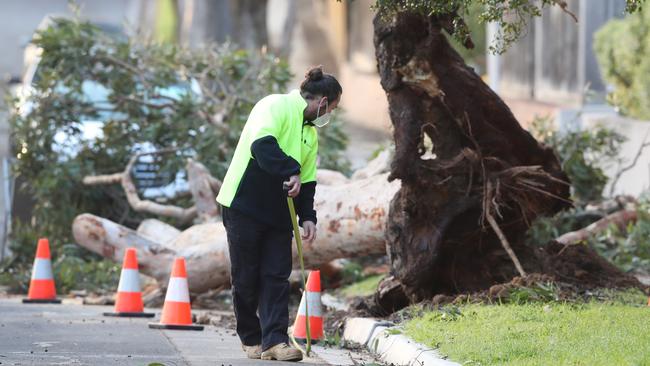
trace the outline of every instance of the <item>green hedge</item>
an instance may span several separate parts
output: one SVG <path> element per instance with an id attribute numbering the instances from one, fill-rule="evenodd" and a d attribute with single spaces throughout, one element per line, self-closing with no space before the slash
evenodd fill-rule
<path id="1" fill-rule="evenodd" d="M 623 114 L 638 119 L 650 119 L 650 59 L 648 55 L 650 51 L 650 7 L 646 6 L 636 13 L 629 15 L 622 19 L 611 20 L 594 35 L 594 49 L 603 78 L 613 89 L 608 95 L 609 102 L 618 107 Z"/>

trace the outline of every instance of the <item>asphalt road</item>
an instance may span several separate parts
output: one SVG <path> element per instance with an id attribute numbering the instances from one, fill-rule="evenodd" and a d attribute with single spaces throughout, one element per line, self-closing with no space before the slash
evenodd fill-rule
<path id="1" fill-rule="evenodd" d="M 150 319 L 102 317 L 102 312 L 110 311 L 112 307 L 79 305 L 65 302 L 61 305 L 51 304 L 22 304 L 19 299 L 0 299 L 0 365 L 149 365 L 156 362 L 166 366 L 185 365 L 199 366 L 206 365 L 228 366 L 243 365 L 297 365 L 293 363 L 247 359 L 233 330 L 209 326 L 203 331 L 150 330 L 147 325 Z M 301 365 L 353 364 L 348 351 L 316 347 L 314 357 L 301 361 Z"/>

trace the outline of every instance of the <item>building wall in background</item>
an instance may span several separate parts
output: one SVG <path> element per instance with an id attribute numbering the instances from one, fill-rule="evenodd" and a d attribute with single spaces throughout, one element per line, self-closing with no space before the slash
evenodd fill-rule
<path id="1" fill-rule="evenodd" d="M 372 22 L 374 15 L 370 7 L 373 0 L 357 0 L 349 2 L 338 2 L 327 0 L 316 0 L 302 3 L 297 9 L 297 19 L 292 36 L 292 51 L 289 59 L 291 68 L 296 74 L 294 85 L 298 85 L 303 78 L 305 70 L 314 65 L 323 65 L 326 71 L 335 74 L 343 86 L 343 94 L 340 106 L 344 110 L 346 122 L 377 136 L 389 137 L 391 127 L 386 96 L 381 86 L 377 71 L 373 40 L 374 30 Z"/>
<path id="2" fill-rule="evenodd" d="M 221 42 L 229 39 L 246 48 L 263 47 L 258 39 L 268 39 L 267 50 L 287 60 L 294 74 L 290 88 L 297 87 L 303 79 L 306 70 L 313 65 L 323 65 L 326 72 L 335 74 L 343 84 L 344 92 L 341 108 L 346 111 L 346 119 L 370 129 L 388 134 L 390 124 L 388 118 L 386 97 L 380 85 L 374 53 L 371 0 L 339 1 L 327 0 L 178 0 L 180 39 L 182 43 L 192 47 L 201 47 L 214 42 Z M 148 2 L 148 11 L 141 11 L 141 23 L 150 24 L 152 2 Z M 256 18 L 263 13 L 266 18 L 266 29 L 260 29 L 259 22 L 246 21 L 247 18 Z M 264 33 L 264 37 L 255 37 L 249 33 Z M 241 33 L 240 28 L 250 30 L 248 35 Z"/>
<path id="3" fill-rule="evenodd" d="M 593 34 L 610 19 L 623 16 L 626 0 L 568 0 L 568 7 L 579 19 L 578 23 L 556 6 L 544 10 L 543 16 L 532 21 L 526 34 L 500 58 L 501 72 L 499 91 L 504 97 L 523 98 L 531 98 L 541 101 L 563 104 L 574 104 L 602 102 L 606 92 L 593 50 Z M 584 91 L 589 88 L 588 97 Z"/>

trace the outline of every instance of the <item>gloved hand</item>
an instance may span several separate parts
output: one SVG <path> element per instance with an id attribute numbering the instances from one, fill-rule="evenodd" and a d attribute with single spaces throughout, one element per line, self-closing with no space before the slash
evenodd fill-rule
<path id="1" fill-rule="evenodd" d="M 317 231 L 315 223 L 311 221 L 304 221 L 302 224 L 303 232 L 301 235 L 302 240 L 310 243 L 314 241 L 316 237 L 316 231 Z"/>

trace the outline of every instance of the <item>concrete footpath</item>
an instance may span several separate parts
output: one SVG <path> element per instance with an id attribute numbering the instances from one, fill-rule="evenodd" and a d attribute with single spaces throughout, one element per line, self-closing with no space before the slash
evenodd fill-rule
<path id="1" fill-rule="evenodd" d="M 184 365 L 200 366 L 205 365 L 229 366 L 242 365 L 297 365 L 287 362 L 252 360 L 246 358 L 234 330 L 207 325 L 204 331 L 151 330 L 146 326 L 150 319 L 102 317 L 102 312 L 111 311 L 112 307 L 102 306 L 87 306 L 65 303 L 61 305 L 51 304 L 22 304 L 19 299 L 0 299 L 0 365 L 147 365 L 154 363 L 171 366 Z M 299 363 L 309 365 L 354 365 L 357 361 L 352 361 L 349 351 L 316 347 L 314 356 Z"/>

